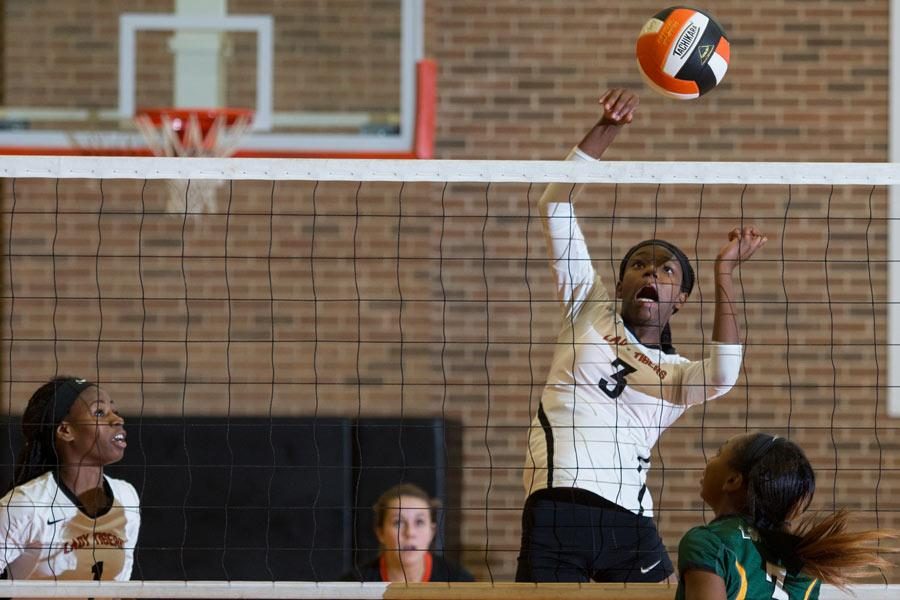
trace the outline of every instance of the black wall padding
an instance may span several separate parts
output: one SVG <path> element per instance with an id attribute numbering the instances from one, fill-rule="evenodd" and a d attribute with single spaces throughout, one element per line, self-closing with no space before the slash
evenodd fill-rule
<path id="1" fill-rule="evenodd" d="M 448 452 L 458 445 L 455 428 L 448 428 L 442 419 L 414 419 L 392 420 L 362 420 L 355 429 L 354 448 L 354 481 L 356 497 L 353 502 L 357 508 L 354 515 L 354 534 L 355 563 L 363 562 L 376 556 L 378 552 L 378 543 L 374 533 L 374 515 L 371 509 L 381 494 L 389 487 L 386 482 L 416 484 L 432 496 L 440 499 L 445 509 L 438 514 L 439 526 L 433 548 L 444 553 L 454 561 L 458 561 L 458 513 L 449 508 L 459 506 L 458 498 L 447 489 Z"/>
<path id="2" fill-rule="evenodd" d="M 131 481 L 141 497 L 142 524 L 133 578 L 149 580 L 335 580 L 351 569 L 355 561 L 372 557 L 378 550 L 372 527 L 371 507 L 384 489 L 403 481 L 416 483 L 447 505 L 458 506 L 458 493 L 448 491 L 447 455 L 458 455 L 458 437 L 439 419 L 366 419 L 359 421 L 334 418 L 187 418 L 127 417 L 128 445 L 124 461 L 108 468 L 109 475 Z M 14 459 L 21 442 L 20 424 L 16 418 L 0 420 L 0 476 L 4 482 L 11 481 Z M 444 510 L 435 548 L 458 548 L 457 515 Z"/>
<path id="3" fill-rule="evenodd" d="M 350 456 L 351 425 L 347 420 L 247 419 L 191 419 L 129 421 L 129 446 L 124 462 L 110 468 L 110 473 L 134 483 L 142 500 L 142 528 L 134 579 L 269 580 L 330 578 L 340 566 L 349 560 L 350 522 L 347 509 L 351 480 L 347 466 Z"/>

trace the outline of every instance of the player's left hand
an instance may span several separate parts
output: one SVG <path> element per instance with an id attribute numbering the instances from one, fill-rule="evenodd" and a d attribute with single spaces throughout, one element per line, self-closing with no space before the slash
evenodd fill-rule
<path id="1" fill-rule="evenodd" d="M 737 265 L 753 256 L 755 252 L 767 243 L 768 239 L 755 226 L 746 226 L 733 228 L 728 234 L 728 241 L 720 250 L 716 261 L 717 273 L 730 273 Z"/>

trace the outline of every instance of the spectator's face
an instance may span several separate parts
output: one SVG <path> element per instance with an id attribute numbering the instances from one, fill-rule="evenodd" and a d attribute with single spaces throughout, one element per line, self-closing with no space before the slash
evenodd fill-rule
<path id="1" fill-rule="evenodd" d="M 425 500 L 410 496 L 402 496 L 392 501 L 385 511 L 383 521 L 376 533 L 383 550 L 399 552 L 402 562 L 424 560 L 424 552 L 428 550 L 435 534 L 436 526 L 431 517 L 430 507 Z"/>

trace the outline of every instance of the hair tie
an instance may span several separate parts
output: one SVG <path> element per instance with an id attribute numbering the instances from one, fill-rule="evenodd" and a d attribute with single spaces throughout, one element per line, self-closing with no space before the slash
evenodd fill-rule
<path id="1" fill-rule="evenodd" d="M 759 549 L 760 553 L 766 561 L 783 566 L 790 575 L 795 576 L 803 569 L 804 563 L 797 552 L 797 548 L 802 540 L 800 536 L 777 530 L 757 529 L 762 545 Z"/>
<path id="2" fill-rule="evenodd" d="M 746 460 L 745 464 L 749 467 L 753 465 L 767 453 L 774 445 L 780 437 L 768 434 L 759 434 L 756 438 L 748 444 L 746 455 Z"/>

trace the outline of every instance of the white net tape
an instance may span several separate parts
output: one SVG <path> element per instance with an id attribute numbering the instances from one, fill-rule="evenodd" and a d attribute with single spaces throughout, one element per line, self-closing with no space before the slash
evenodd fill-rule
<path id="1" fill-rule="evenodd" d="M 625 600 L 670 600 L 674 595 L 676 587 L 664 584 L 526 584 L 504 583 L 454 583 L 402 584 L 339 582 L 220 582 L 182 581 L 166 582 L 10 582 L 0 581 L 0 592 L 12 597 L 31 598 L 87 598 L 259 599 L 312 600 L 480 600 L 484 599 L 513 600 L 557 600 L 561 598 L 580 600 L 620 599 Z M 896 600 L 898 588 L 893 586 L 866 584 L 845 591 L 829 586 L 821 587 L 820 600 Z"/>
<path id="2" fill-rule="evenodd" d="M 576 183 L 667 184 L 829 185 L 870 186 L 893 185 L 900 183 L 900 166 L 882 163 L 838 163 L 610 162 L 524 161 L 344 159 L 193 159 L 128 157 L 114 158 L 57 156 L 49 157 L 7 156 L 0 159 L 0 176 L 8 178 L 171 179 L 216 179 L 239 180 L 383 182 L 443 182 L 542 183 L 553 182 Z"/>

